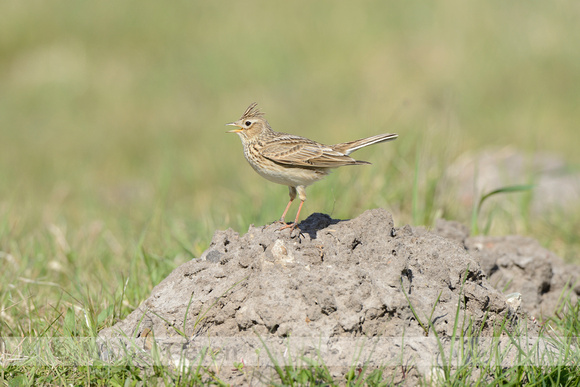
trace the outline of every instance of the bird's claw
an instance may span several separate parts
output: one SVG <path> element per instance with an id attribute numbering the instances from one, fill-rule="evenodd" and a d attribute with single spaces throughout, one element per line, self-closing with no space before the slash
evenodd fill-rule
<path id="1" fill-rule="evenodd" d="M 279 230 L 280 231 L 284 230 L 285 229 L 289 228 L 291 229 L 291 233 L 294 229 L 300 229 L 297 227 L 297 223 L 293 222 L 294 223 L 287 224 L 284 222 L 280 222 L 284 224 Z"/>
<path id="2" fill-rule="evenodd" d="M 299 228 L 297 223 L 296 222 L 292 222 L 294 223 L 286 224 L 279 229 L 278 231 L 281 231 L 285 229 L 290 228 L 290 236 L 292 237 L 294 230 L 297 230 L 298 232 L 297 236 L 303 236 L 301 229 Z"/>

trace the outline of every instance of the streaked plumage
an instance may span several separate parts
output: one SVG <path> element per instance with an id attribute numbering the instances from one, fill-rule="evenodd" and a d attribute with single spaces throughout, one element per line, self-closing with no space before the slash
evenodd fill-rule
<path id="1" fill-rule="evenodd" d="M 246 110 L 240 119 L 227 125 L 236 126 L 240 128 L 228 132 L 238 133 L 243 145 L 245 157 L 254 170 L 263 177 L 273 182 L 289 186 L 290 200 L 280 220 L 283 223 L 286 214 L 297 193 L 301 201 L 294 223 L 284 227 L 296 228 L 302 204 L 306 200 L 305 187 L 325 177 L 334 168 L 347 165 L 355 165 L 370 164 L 369 162 L 356 160 L 349 156 L 352 152 L 367 146 L 396 139 L 398 134 L 381 134 L 358 140 L 328 146 L 297 135 L 276 132 L 272 130 L 269 124 L 263 117 L 263 113 L 258 110 L 257 104 L 253 103 Z"/>

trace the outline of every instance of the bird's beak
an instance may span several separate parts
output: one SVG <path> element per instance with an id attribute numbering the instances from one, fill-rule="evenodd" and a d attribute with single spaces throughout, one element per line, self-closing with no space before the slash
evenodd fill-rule
<path id="1" fill-rule="evenodd" d="M 237 122 L 232 122 L 225 125 L 228 126 L 234 126 L 239 127 L 238 129 L 234 129 L 226 132 L 227 133 L 238 133 L 242 131 L 241 126 L 240 128 Z"/>

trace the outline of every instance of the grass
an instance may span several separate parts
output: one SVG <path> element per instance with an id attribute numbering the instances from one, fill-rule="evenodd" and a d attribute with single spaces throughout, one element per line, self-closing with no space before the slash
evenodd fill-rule
<path id="1" fill-rule="evenodd" d="M 532 185 L 517 185 L 515 186 L 507 186 L 499 188 L 482 195 L 478 202 L 477 206 L 473 206 L 471 225 L 471 229 L 473 234 L 479 234 L 478 218 L 480 217 L 481 212 L 481 208 L 484 202 L 489 198 L 495 195 L 509 193 L 513 193 L 530 191 L 535 187 Z M 485 234 L 489 233 L 492 218 L 489 215 L 485 229 Z"/>
<path id="2" fill-rule="evenodd" d="M 563 156 L 574 169 L 580 164 L 577 150 L 580 95 L 574 86 L 580 82 L 577 21 L 580 9 L 576 3 L 546 4 L 540 2 L 413 4 L 370 1 L 337 5 L 328 1 L 275 4 L 261 1 L 220 3 L 180 2 L 171 5 L 135 2 L 61 3 L 53 4 L 23 1 L 0 4 L 0 281 L 0 337 L 90 337 L 132 312 L 177 265 L 202 254 L 215 230 L 231 227 L 243 233 L 251 223 L 264 224 L 278 218 L 287 200 L 287 189 L 264 181 L 244 163 L 238 138 L 225 134 L 224 124 L 237 118 L 250 102 L 258 101 L 275 129 L 303 135 L 330 144 L 381 132 L 398 132 L 398 141 L 359 151 L 355 157 L 373 162 L 373 166 L 341 169 L 310 188 L 303 213 L 326 212 L 337 218 L 352 218 L 368 208 L 386 207 L 398 223 L 431 225 L 438 216 L 470 223 L 472 206 L 459 203 L 446 178 L 446 169 L 459 155 L 492 146 L 514 145 L 528 154 L 548 151 Z M 579 262 L 580 240 L 577 233 L 580 208 L 536 216 L 530 213 L 527 192 L 489 198 L 493 216 L 480 220 L 490 234 L 518 233 L 532 236 L 571 262 Z M 7 366 L 2 368 L 1 379 L 8 384 L 138 384 L 150 380 L 141 369 L 129 366 Z M 513 370 L 513 378 L 526 374 L 530 384 L 564 379 L 571 374 L 565 368 Z M 151 379 L 160 383 L 218 382 L 205 372 L 182 375 L 163 369 Z M 566 332 L 578 332 L 578 321 L 569 315 L 578 306 L 568 305 L 551 324 Z"/>

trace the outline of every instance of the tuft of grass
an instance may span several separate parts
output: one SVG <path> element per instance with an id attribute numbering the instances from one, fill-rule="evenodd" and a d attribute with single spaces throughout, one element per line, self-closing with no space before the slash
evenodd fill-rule
<path id="1" fill-rule="evenodd" d="M 507 186 L 496 189 L 486 193 L 482 195 L 477 204 L 473 206 L 471 222 L 471 227 L 473 234 L 477 235 L 479 232 L 478 221 L 482 206 L 486 200 L 498 194 L 515 193 L 531 191 L 536 185 L 515 185 L 513 186 Z M 491 215 L 487 221 L 485 229 L 485 233 L 487 234 L 491 226 Z"/>

